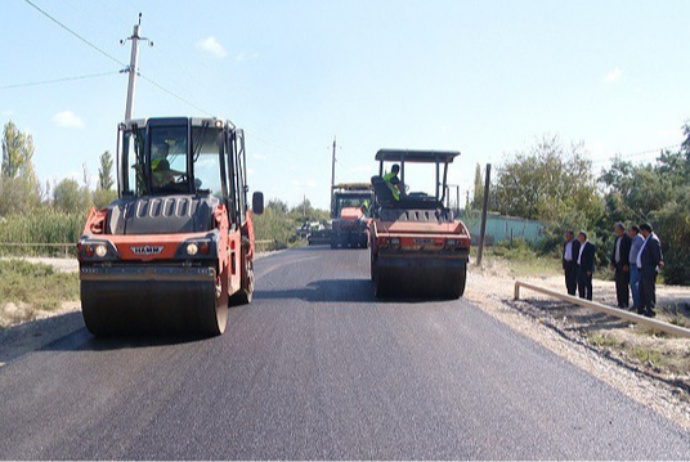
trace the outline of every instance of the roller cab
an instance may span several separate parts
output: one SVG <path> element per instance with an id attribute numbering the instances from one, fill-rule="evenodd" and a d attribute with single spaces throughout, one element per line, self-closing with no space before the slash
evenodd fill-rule
<path id="1" fill-rule="evenodd" d="M 470 247 L 470 234 L 464 223 L 455 217 L 447 204 L 447 177 L 448 167 L 460 152 L 434 151 L 381 150 L 375 155 L 379 165 L 379 175 L 372 177 L 372 187 L 376 196 L 370 224 L 370 238 L 371 276 L 377 296 L 418 296 L 438 298 L 457 298 L 463 295 L 465 289 L 467 265 Z M 411 192 L 405 181 L 409 178 L 412 184 L 425 190 Z M 395 169 L 392 165 L 397 165 L 398 172 L 393 180 L 390 175 Z M 397 196 L 392 188 L 397 188 Z"/>
<path id="2" fill-rule="evenodd" d="M 243 132 L 227 121 L 207 118 L 152 118 L 124 122 L 118 128 L 118 199 L 102 210 L 91 209 L 78 244 L 82 310 L 86 327 L 95 335 L 114 335 L 148 333 L 180 333 L 210 335 L 221 335 L 226 327 L 229 303 L 247 303 L 251 301 L 254 285 L 253 265 L 254 243 L 252 213 L 247 204 L 246 170 Z M 255 214 L 263 211 L 262 193 L 255 193 L 253 203 Z"/>

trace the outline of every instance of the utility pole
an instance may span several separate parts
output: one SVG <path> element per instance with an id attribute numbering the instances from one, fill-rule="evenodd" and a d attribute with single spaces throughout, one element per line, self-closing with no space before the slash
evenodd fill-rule
<path id="1" fill-rule="evenodd" d="M 481 266 L 481 264 L 485 239 L 486 226 L 488 209 L 488 203 L 490 184 L 491 164 L 487 164 L 486 169 L 486 173 L 484 193 L 483 203 L 482 218 L 480 236 L 480 240 L 478 252 L 477 257 L 477 266 Z"/>
<path id="2" fill-rule="evenodd" d="M 336 138 L 334 135 L 334 139 L 332 147 L 332 175 L 331 182 L 330 199 L 331 211 L 333 210 L 334 206 L 333 200 L 334 198 L 335 175 L 336 152 Z"/>
<path id="3" fill-rule="evenodd" d="M 129 73 L 129 79 L 125 115 L 125 120 L 129 120 L 132 119 L 136 86 L 136 78 L 138 74 L 138 66 L 139 44 L 141 40 L 148 42 L 150 46 L 153 46 L 153 42 L 145 37 L 140 37 L 141 21 L 142 14 L 139 12 L 139 17 L 138 24 L 134 25 L 132 36 L 120 41 L 123 46 L 128 39 L 132 42 L 130 62 L 129 66 L 121 71 Z"/>

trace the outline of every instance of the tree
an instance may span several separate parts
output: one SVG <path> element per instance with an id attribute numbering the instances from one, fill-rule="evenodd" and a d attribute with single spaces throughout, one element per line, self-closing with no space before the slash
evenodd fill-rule
<path id="1" fill-rule="evenodd" d="M 32 159 L 34 152 L 33 139 L 31 135 L 25 135 L 10 121 L 4 125 L 2 144 L 2 159 L 0 179 L 0 216 L 21 213 L 26 213 L 35 207 L 40 203 L 40 187 L 33 168 Z"/>
<path id="2" fill-rule="evenodd" d="M 110 190 L 113 186 L 112 171 L 113 162 L 112 157 L 109 151 L 105 151 L 100 157 L 100 165 L 98 174 L 99 174 L 98 189 L 106 191 Z"/>
<path id="3" fill-rule="evenodd" d="M 591 162 L 583 157 L 583 144 L 573 144 L 569 151 L 565 150 L 557 137 L 544 137 L 526 153 L 517 153 L 514 160 L 506 163 L 498 169 L 496 184 L 496 194 L 500 213 L 509 215 L 552 222 L 573 211 L 586 211 L 590 222 L 594 222 L 601 215 L 603 208 L 597 189 L 596 181 L 591 168 Z"/>
<path id="4" fill-rule="evenodd" d="M 33 139 L 32 135 L 26 135 L 20 131 L 11 120 L 5 124 L 3 132 L 2 149 L 3 154 L 2 163 L 2 174 L 8 178 L 15 178 L 19 176 L 25 176 L 29 173 L 33 174 L 32 158 L 34 153 Z"/>
<path id="5" fill-rule="evenodd" d="M 484 183 L 482 179 L 480 164 L 478 162 L 475 169 L 474 184 L 474 191 L 472 203 L 472 208 L 477 209 L 483 209 Z"/>
<path id="6" fill-rule="evenodd" d="M 687 263 L 690 259 L 690 126 L 686 124 L 682 129 L 686 138 L 678 152 L 663 150 L 654 164 L 634 165 L 619 158 L 615 159 L 611 167 L 602 174 L 600 178 L 606 189 L 605 203 L 608 222 L 621 221 L 625 223 L 637 223 L 650 222 L 661 239 L 666 264 L 663 272 L 666 283 L 675 284 L 690 284 L 690 267 Z"/>
<path id="7" fill-rule="evenodd" d="M 87 188 L 79 186 L 78 182 L 72 179 L 64 179 L 56 185 L 53 192 L 53 205 L 55 209 L 67 213 L 77 213 L 85 211 L 91 206 L 91 198 Z"/>

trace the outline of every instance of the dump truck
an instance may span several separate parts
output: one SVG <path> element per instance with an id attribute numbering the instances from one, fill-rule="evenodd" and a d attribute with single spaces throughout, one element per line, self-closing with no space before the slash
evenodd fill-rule
<path id="1" fill-rule="evenodd" d="M 369 183 L 345 183 L 334 186 L 333 203 L 331 212 L 332 224 L 332 230 L 330 236 L 330 244 L 333 249 L 340 247 L 367 248 L 369 237 L 368 230 L 369 210 L 373 202 L 373 192 Z"/>
<path id="2" fill-rule="evenodd" d="M 371 178 L 375 197 L 370 228 L 370 268 L 376 296 L 418 295 L 445 298 L 458 298 L 463 295 L 466 283 L 466 274 L 470 248 L 470 233 L 464 223 L 455 217 L 453 211 L 448 207 L 446 194 L 448 167 L 460 153 L 448 151 L 435 151 L 384 149 L 377 152 L 375 158 L 379 163 L 379 174 Z M 432 184 L 428 191 L 408 192 L 410 188 L 406 184 L 406 169 L 414 174 L 413 182 Z M 397 164 L 400 170 L 398 182 L 384 181 L 385 165 Z M 391 189 L 397 187 L 397 195 Z"/>
<path id="3" fill-rule="evenodd" d="M 255 249 L 252 215 L 263 212 L 263 194 L 254 192 L 251 210 L 247 203 L 247 172 L 244 133 L 229 121 L 213 118 L 181 118 L 129 119 L 118 126 L 117 165 L 118 198 L 102 210 L 91 209 L 77 246 L 78 252 L 82 313 L 87 329 L 96 336 L 150 333 L 173 333 L 219 335 L 226 329 L 229 305 L 251 303 L 254 289 L 253 265 Z"/>

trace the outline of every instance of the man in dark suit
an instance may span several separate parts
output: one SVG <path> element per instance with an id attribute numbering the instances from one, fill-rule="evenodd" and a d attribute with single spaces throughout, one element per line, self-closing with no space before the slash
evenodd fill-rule
<path id="1" fill-rule="evenodd" d="M 610 260 L 610 267 L 615 271 L 615 281 L 617 297 L 617 303 L 618 307 L 627 309 L 629 306 L 629 285 L 630 271 L 628 258 L 632 242 L 626 231 L 624 224 L 619 221 L 614 227 L 614 232 L 617 236 L 614 245 Z"/>
<path id="2" fill-rule="evenodd" d="M 579 255 L 577 260 L 578 268 L 578 293 L 580 298 L 585 298 L 588 300 L 592 300 L 592 277 L 595 265 L 595 245 L 587 240 L 587 236 L 584 231 L 580 231 L 578 235 L 578 240 L 580 243 Z"/>
<path id="3" fill-rule="evenodd" d="M 565 274 L 565 280 L 567 291 L 569 295 L 576 295 L 577 285 L 577 259 L 579 255 L 579 251 L 580 245 L 579 241 L 574 238 L 574 232 L 571 230 L 567 230 L 565 234 L 566 241 L 564 244 L 562 256 L 562 263 Z"/>
<path id="4" fill-rule="evenodd" d="M 638 254 L 636 263 L 640 273 L 639 291 L 641 306 L 638 310 L 638 313 L 648 317 L 653 317 L 657 315 L 654 310 L 656 302 L 655 285 L 659 269 L 662 269 L 664 265 L 660 241 L 654 232 L 650 224 L 647 223 L 640 225 L 640 231 L 645 240 Z"/>

